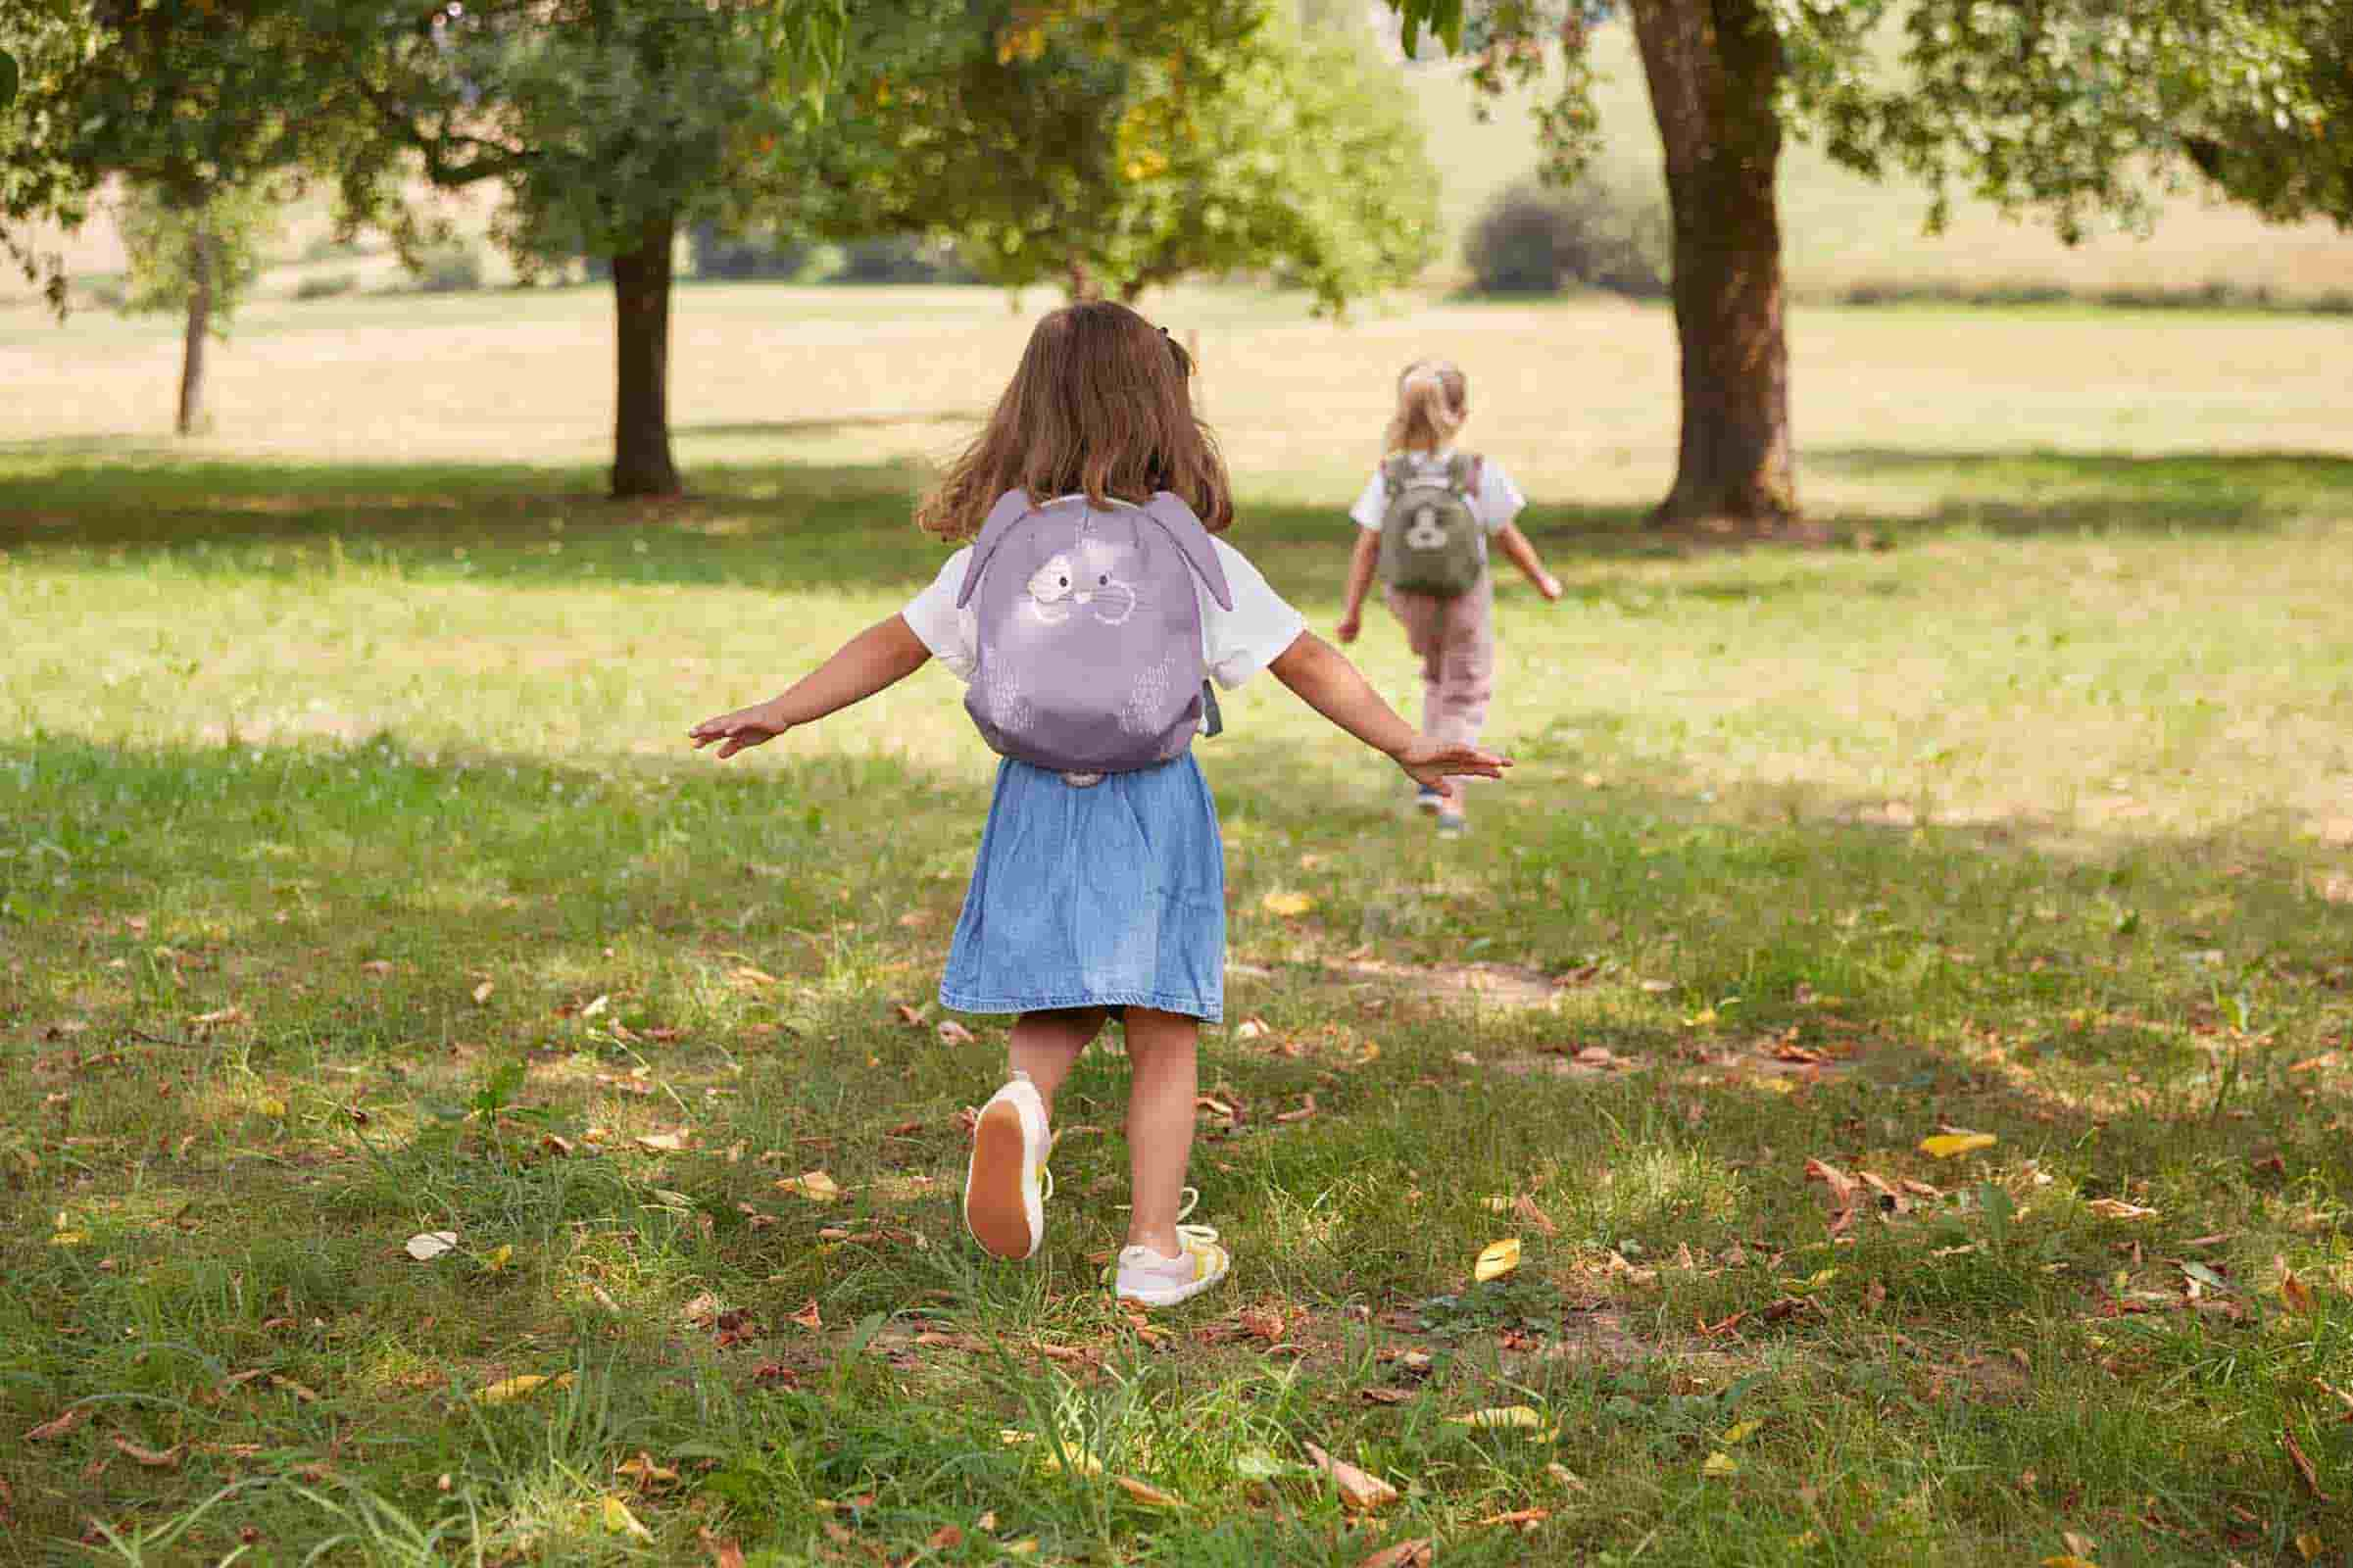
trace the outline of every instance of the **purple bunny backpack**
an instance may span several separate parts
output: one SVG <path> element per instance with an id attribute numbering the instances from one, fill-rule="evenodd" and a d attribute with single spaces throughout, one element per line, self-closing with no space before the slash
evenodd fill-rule
<path id="1" fill-rule="evenodd" d="M 1183 754 L 1201 725 L 1207 696 L 1198 581 L 1220 608 L 1232 609 L 1231 592 L 1203 525 L 1178 496 L 1162 491 L 1145 505 L 1097 507 L 1081 496 L 1038 506 L 1017 489 L 998 500 L 976 540 L 956 604 L 975 615 L 977 664 L 965 707 L 990 746 L 1002 755 L 1070 775 L 1134 771 Z"/>

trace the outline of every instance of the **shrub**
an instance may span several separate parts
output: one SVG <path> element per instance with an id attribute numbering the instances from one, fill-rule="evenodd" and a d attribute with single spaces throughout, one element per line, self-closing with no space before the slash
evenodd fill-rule
<path id="1" fill-rule="evenodd" d="M 334 297 L 353 292 L 358 286 L 358 278 L 350 273 L 332 273 L 305 277 L 297 285 L 294 296 L 297 301 L 308 301 Z"/>
<path id="2" fill-rule="evenodd" d="M 462 240 L 450 240 L 424 248 L 411 265 L 417 290 L 426 293 L 471 292 L 482 287 L 484 278 L 483 261 L 478 248 Z"/>
<path id="3" fill-rule="evenodd" d="M 1464 258 L 1473 274 L 1476 292 L 1491 294 L 1555 294 L 1574 284 L 1646 298 L 1665 293 L 1669 252 L 1667 220 L 1658 200 L 1642 196 L 1591 172 L 1572 186 L 1554 190 L 1528 181 L 1510 186 L 1494 198 L 1466 235 Z"/>
<path id="4" fill-rule="evenodd" d="M 779 241 L 772 236 L 728 234 L 714 221 L 695 225 L 691 235 L 694 273 L 699 277 L 712 279 L 805 281 L 817 256 L 812 246 Z"/>
<path id="5" fill-rule="evenodd" d="M 896 284 L 961 283 L 977 281 L 977 274 L 963 264 L 952 248 L 912 237 L 882 237 L 850 242 L 840 247 L 839 267 L 826 280 L 844 284 Z"/>

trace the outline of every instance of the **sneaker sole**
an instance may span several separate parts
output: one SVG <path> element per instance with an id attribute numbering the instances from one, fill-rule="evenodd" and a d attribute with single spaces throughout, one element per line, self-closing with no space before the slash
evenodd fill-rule
<path id="1" fill-rule="evenodd" d="M 1154 1307 L 1178 1304 L 1202 1293 L 1223 1282 L 1227 1275 L 1222 1272 L 1214 1276 L 1165 1288 L 1151 1290 L 1134 1290 L 1115 1288 L 1114 1293 L 1117 1299 Z"/>
<path id="2" fill-rule="evenodd" d="M 968 1228 L 986 1250 L 1003 1259 L 1025 1259 L 1036 1249 L 1024 1197 L 1025 1136 L 1018 1107 L 1003 1102 L 990 1105 L 982 1115 L 976 1128 L 965 1199 L 965 1215 Z"/>

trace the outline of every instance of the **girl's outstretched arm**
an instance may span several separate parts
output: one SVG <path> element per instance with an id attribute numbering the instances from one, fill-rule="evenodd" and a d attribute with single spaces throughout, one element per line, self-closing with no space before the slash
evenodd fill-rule
<path id="1" fill-rule="evenodd" d="M 1562 587 L 1558 580 L 1545 570 L 1531 542 L 1515 524 L 1507 524 L 1495 535 L 1495 542 L 1547 602 L 1555 602 L 1561 597 Z"/>
<path id="2" fill-rule="evenodd" d="M 1361 608 L 1375 572 L 1381 537 L 1373 531 L 1358 528 L 1350 564 L 1343 615 L 1336 628 L 1336 635 L 1343 645 L 1352 643 L 1361 630 Z"/>
<path id="3" fill-rule="evenodd" d="M 822 664 L 777 698 L 698 723 L 688 734 L 698 750 L 713 742 L 722 742 L 717 757 L 724 759 L 777 737 L 790 728 L 815 720 L 875 694 L 917 670 L 932 655 L 900 614 L 894 614 L 855 636 Z"/>
<path id="4" fill-rule="evenodd" d="M 1303 632 L 1267 666 L 1291 690 L 1335 724 L 1390 758 L 1419 783 L 1438 789 L 1444 777 L 1468 775 L 1498 777 L 1511 760 L 1476 747 L 1434 741 L 1418 735 L 1380 696 L 1348 659 L 1312 633 Z"/>

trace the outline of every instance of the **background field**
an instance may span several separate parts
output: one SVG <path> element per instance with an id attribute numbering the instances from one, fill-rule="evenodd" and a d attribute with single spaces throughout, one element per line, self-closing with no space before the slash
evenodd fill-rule
<path id="1" fill-rule="evenodd" d="M 1404 782 L 1261 680 L 1201 752 L 1222 810 L 1234 901 L 1229 1025 L 1205 1036 L 1201 1207 L 1241 1259 L 1230 1288 L 1138 1328 L 1095 1290 L 1124 1189 L 1117 1051 L 1095 1053 L 1067 1093 L 1051 1242 L 1032 1269 L 985 1267 L 957 1226 L 963 1108 L 992 1088 L 1003 1021 L 945 1038 L 929 1004 L 992 766 L 940 671 L 724 769 L 682 749 L 687 723 L 773 689 L 933 572 L 907 503 L 1005 371 L 1032 316 L 984 291 L 685 290 L 674 372 L 688 500 L 603 502 L 610 305 L 597 290 L 260 305 L 219 363 L 214 436 L 162 443 L 173 343 L 161 323 L 0 321 L 0 1561 L 483 1562 L 816 1562 L 1358 1563 L 1385 1544 L 1433 1538 L 1449 1563 L 2307 1563 L 2353 1547 L 2353 547 L 2352 320 L 2173 313 L 1801 310 L 1792 330 L 1804 485 L 1836 548 L 1685 556 L 1639 529 L 1672 464 L 1671 337 L 1663 312 L 1605 304 L 1403 307 L 1333 328 L 1280 298 L 1183 290 L 1152 309 L 1199 341 L 1246 504 L 1234 539 L 1323 627 L 1337 614 L 1352 495 L 1401 360 L 1443 346 L 1470 367 L 1480 443 L 1537 497 L 1525 523 L 1570 590 L 1556 608 L 1507 584 L 1496 739 L 1520 763 L 1449 847 L 1404 811 Z M 1310 1442 L 1393 1482 L 1399 1499 L 1363 1519 L 1304 1469 Z M 1410 662 L 1378 618 L 1358 650 L 1382 689 L 1410 704 Z M 1504 1235 L 1524 1245 L 1517 1274 L 1474 1286 L 1471 1258 Z M 1538 1425 L 1489 1432 L 1458 1418 L 1524 1404 Z M 1995 1141 L 1941 1158 L 1921 1141 L 1957 1127 Z M 835 1203 L 777 1184 L 815 1169 L 846 1190 Z M 418 1263 L 405 1240 L 446 1229 L 457 1249 Z"/>

